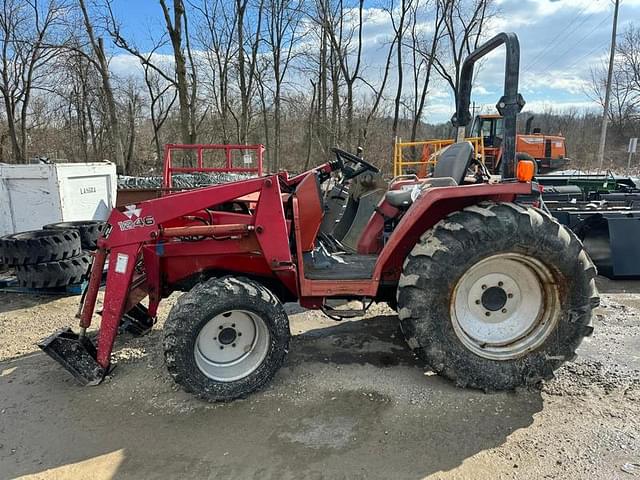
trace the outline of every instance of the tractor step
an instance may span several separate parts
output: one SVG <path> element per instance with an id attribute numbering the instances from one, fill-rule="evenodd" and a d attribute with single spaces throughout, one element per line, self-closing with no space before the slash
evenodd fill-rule
<path id="1" fill-rule="evenodd" d="M 350 301 L 350 299 L 327 299 L 321 307 L 322 312 L 330 318 L 338 321 L 349 318 L 355 318 L 364 316 L 372 302 L 366 304 L 366 298 L 358 300 L 362 303 L 362 308 L 335 308 L 339 306 L 344 305 Z"/>
<path id="2" fill-rule="evenodd" d="M 348 318 L 355 318 L 364 316 L 366 312 L 365 309 L 336 309 L 329 307 L 325 305 L 321 308 L 322 312 L 330 318 L 337 318 L 341 320 Z"/>
<path id="3" fill-rule="evenodd" d="M 140 303 L 139 303 L 123 315 L 119 329 L 120 334 L 125 331 L 137 336 L 142 336 L 147 334 L 152 328 L 156 321 L 156 318 L 150 316 L 147 307 Z"/>
<path id="4" fill-rule="evenodd" d="M 96 362 L 96 349 L 90 339 L 85 336 L 80 336 L 67 327 L 56 332 L 37 345 L 48 355 L 59 363 L 66 369 L 79 381 L 84 385 L 96 385 L 100 383 L 108 372 Z"/>

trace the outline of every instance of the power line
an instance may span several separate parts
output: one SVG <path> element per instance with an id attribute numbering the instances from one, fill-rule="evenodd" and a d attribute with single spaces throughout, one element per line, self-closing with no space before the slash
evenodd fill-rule
<path id="1" fill-rule="evenodd" d="M 537 60 L 542 58 L 547 52 L 556 47 L 555 42 L 564 34 L 566 39 L 567 38 L 591 17 L 593 13 L 582 19 L 582 22 L 575 27 L 571 30 L 572 25 L 576 22 L 588 7 L 586 4 L 582 9 L 579 10 L 568 25 L 558 32 L 537 55 L 532 59 L 528 62 L 524 69 L 526 71 L 530 70 Z"/>
<path id="2" fill-rule="evenodd" d="M 563 67 L 564 69 L 568 70 L 572 68 L 582 61 L 583 60 L 587 58 L 593 54 L 597 51 L 602 49 L 604 45 L 597 45 L 596 47 L 574 60 L 572 63 L 568 65 Z"/>
<path id="3" fill-rule="evenodd" d="M 590 37 L 596 30 L 611 18 L 608 16 L 604 18 L 597 24 L 585 35 L 575 42 L 575 44 L 579 44 Z M 571 45 L 567 49 L 556 55 L 556 60 L 553 60 L 547 64 L 542 68 L 538 71 L 546 71 L 550 69 L 554 64 L 558 58 L 562 58 L 566 54 L 570 52 L 575 46 Z"/>

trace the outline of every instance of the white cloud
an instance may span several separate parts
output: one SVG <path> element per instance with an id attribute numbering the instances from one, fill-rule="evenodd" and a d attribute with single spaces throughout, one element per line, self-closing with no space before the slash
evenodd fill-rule
<path id="1" fill-rule="evenodd" d="M 488 90 L 488 89 L 481 85 L 477 85 L 473 87 L 473 89 L 474 93 L 478 95 L 488 95 L 494 93 L 494 92 Z"/>
<path id="2" fill-rule="evenodd" d="M 604 12 L 612 9 L 610 0 L 529 0 L 525 2 L 530 18 L 536 18 L 552 16 L 557 14 L 570 12 L 572 14 L 579 12 L 588 14 Z M 506 13 L 511 6 L 515 3 L 513 0 L 497 0 L 497 4 L 501 6 Z M 624 4 L 628 6 L 640 6 L 640 0 L 625 0 Z M 516 3 L 523 3 L 521 0 Z"/>
<path id="3" fill-rule="evenodd" d="M 541 113 L 549 111 L 560 112 L 566 111 L 572 109 L 594 111 L 601 108 L 596 102 L 590 101 L 557 101 L 549 99 L 550 100 L 536 100 L 528 102 L 525 106 L 524 110 L 536 113 Z"/>
<path id="4" fill-rule="evenodd" d="M 143 68 L 139 59 L 133 55 L 126 53 L 118 53 L 111 57 L 109 65 L 110 71 L 116 76 L 125 78 L 131 76 L 143 76 Z M 156 65 L 168 69 L 172 68 L 174 60 L 172 55 L 154 53 L 151 57 L 151 61 Z"/>
<path id="5" fill-rule="evenodd" d="M 537 93 L 550 89 L 565 92 L 574 95 L 578 95 L 583 94 L 589 87 L 590 83 L 588 79 L 578 76 L 568 74 L 559 70 L 557 71 L 550 71 L 548 75 L 544 76 L 536 74 L 529 74 L 524 77 L 521 83 L 521 92 Z"/>

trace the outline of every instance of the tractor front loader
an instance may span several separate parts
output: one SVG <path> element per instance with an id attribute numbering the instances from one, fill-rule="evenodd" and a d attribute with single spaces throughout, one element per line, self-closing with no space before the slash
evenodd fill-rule
<path id="1" fill-rule="evenodd" d="M 183 388 L 208 401 L 226 401 L 247 395 L 265 385 L 282 365 L 289 347 L 290 327 L 282 303 L 296 300 L 303 307 L 322 310 L 333 319 L 362 315 L 373 301 L 386 302 L 396 310 L 408 345 L 435 371 L 460 385 L 490 390 L 510 389 L 549 378 L 564 361 L 572 359 L 583 337 L 591 332 L 591 311 L 598 301 L 594 280 L 596 271 L 577 238 L 543 211 L 517 204 L 518 195 L 537 196 L 532 162 L 515 162 L 516 115 L 524 103 L 518 92 L 519 45 L 516 35 L 503 32 L 471 54 L 462 66 L 462 86 L 454 122 L 462 131 L 471 118 L 468 111 L 474 63 L 499 45 L 507 46 L 505 92 L 498 105 L 505 122 L 503 181 L 494 184 L 477 162 L 471 143 L 461 141 L 444 151 L 431 177 L 420 180 L 413 176 L 394 178 L 351 248 L 343 248 L 339 239 L 320 230 L 326 210 L 322 185 L 331 179 L 342 185 L 379 170 L 360 156 L 335 148 L 335 159 L 294 177 L 283 173 L 180 193 L 113 210 L 93 262 L 89 285 L 79 311 L 80 327 L 78 334 L 68 329 L 43 340 L 42 348 L 85 384 L 98 384 L 109 371 L 114 340 L 125 319 L 145 330 L 154 323 L 161 300 L 176 290 L 185 290 L 165 320 L 163 344 L 168 371 Z M 107 277 L 97 343 L 87 337 L 107 259 Z"/>

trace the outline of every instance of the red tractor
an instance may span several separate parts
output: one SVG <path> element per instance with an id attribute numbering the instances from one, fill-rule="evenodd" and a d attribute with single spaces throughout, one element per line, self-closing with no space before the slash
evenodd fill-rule
<path id="1" fill-rule="evenodd" d="M 372 302 L 386 302 L 396 310 L 408 345 L 437 372 L 461 385 L 489 390 L 509 389 L 551 377 L 554 370 L 572 357 L 584 336 L 590 333 L 591 310 L 599 303 L 594 281 L 596 271 L 578 239 L 545 212 L 515 203 L 518 195 L 537 195 L 538 187 L 532 182 L 533 164 L 525 161 L 515 166 L 515 120 L 523 102 L 517 92 L 519 47 L 516 35 L 501 33 L 465 59 L 461 96 L 454 122 L 461 129 L 469 120 L 468 108 L 474 62 L 503 43 L 507 50 L 505 94 L 501 100 L 506 132 L 502 183 L 490 183 L 474 164 L 473 146 L 465 141 L 450 147 L 439 161 L 432 177 L 422 180 L 412 177 L 395 179 L 361 233 L 356 249 L 349 249 L 320 229 L 325 212 L 323 186 L 331 177 L 342 184 L 379 169 L 359 156 L 334 148 L 335 159 L 294 177 L 281 173 L 172 195 L 113 210 L 94 259 L 87 292 L 80 305 L 80 333 L 65 329 L 44 340 L 40 346 L 85 384 L 98 384 L 109 371 L 111 353 L 118 330 L 126 323 L 145 330 L 153 326 L 161 300 L 175 290 L 186 290 L 171 311 L 164 325 L 164 350 L 168 371 L 183 388 L 208 401 L 229 401 L 263 388 L 284 362 L 289 346 L 290 328 L 282 302 L 295 301 L 339 319 L 363 314 Z M 85 332 L 91 323 L 106 260 L 108 270 L 97 346 Z M 361 301 L 362 307 L 350 308 L 354 301 Z M 139 303 L 148 296 L 147 307 Z"/>

